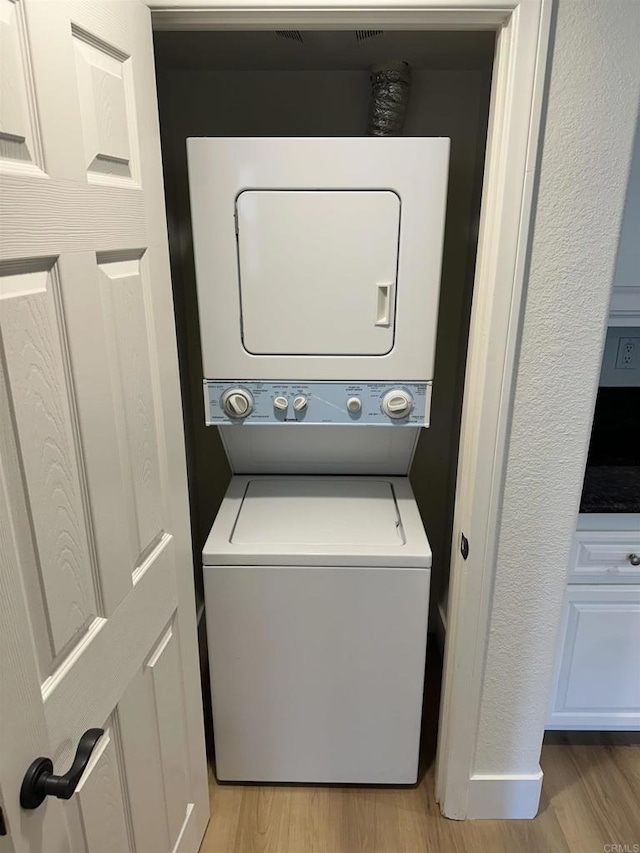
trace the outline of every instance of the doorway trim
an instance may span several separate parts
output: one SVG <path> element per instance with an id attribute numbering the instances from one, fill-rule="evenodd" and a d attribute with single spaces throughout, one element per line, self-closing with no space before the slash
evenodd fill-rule
<path id="1" fill-rule="evenodd" d="M 436 769 L 436 796 L 445 817 L 466 819 L 474 780 L 474 765 L 508 445 L 509 423 L 516 381 L 517 355 L 526 278 L 526 262 L 531 235 L 534 182 L 540 143 L 541 117 L 550 29 L 552 0 L 389 0 L 270 0 L 264 3 L 253 0 L 145 0 L 151 10 L 154 30 L 271 30 L 282 29 L 331 30 L 369 28 L 392 30 L 494 30 L 496 39 L 479 234 L 460 435 L 441 708 Z M 503 817 L 533 817 L 537 811 L 542 775 L 512 782 L 518 787 L 516 811 Z M 488 797 L 480 809 L 474 795 L 473 817 L 496 817 L 499 804 Z M 469 544 L 467 559 L 462 557 L 460 543 L 463 532 Z"/>

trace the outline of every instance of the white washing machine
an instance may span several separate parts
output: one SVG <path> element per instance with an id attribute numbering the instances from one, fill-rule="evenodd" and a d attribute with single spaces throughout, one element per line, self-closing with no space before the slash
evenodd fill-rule
<path id="1" fill-rule="evenodd" d="M 232 481 L 203 551 L 206 614 L 212 691 L 217 776 L 222 781 L 409 784 L 417 780 L 430 579 L 431 552 L 407 477 L 316 477 L 235 476 Z"/>

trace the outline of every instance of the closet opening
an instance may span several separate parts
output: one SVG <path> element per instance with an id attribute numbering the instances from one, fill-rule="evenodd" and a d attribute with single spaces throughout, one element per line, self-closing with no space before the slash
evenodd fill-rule
<path id="1" fill-rule="evenodd" d="M 203 406 L 201 352 L 190 218 L 186 139 L 195 136 L 224 136 L 359 137 L 367 134 L 371 93 L 370 68 L 378 63 L 399 60 L 409 64 L 411 79 L 402 136 L 443 136 L 451 138 L 449 181 L 430 428 L 422 430 L 409 475 L 433 554 L 431 593 L 430 637 L 423 721 L 424 771 L 434 757 L 439 705 L 437 694 L 442 663 L 435 647 L 442 649 L 445 633 L 459 441 L 469 328 L 472 303 L 496 31 L 390 31 L 372 29 L 347 31 L 288 30 L 270 31 L 155 31 L 154 40 L 171 263 L 184 413 L 196 583 L 200 616 L 203 611 L 201 551 L 232 475 L 216 428 L 206 427 Z M 203 670 L 207 668 L 204 630 L 200 630 Z M 208 685 L 204 685 L 205 709 L 209 701 Z"/>

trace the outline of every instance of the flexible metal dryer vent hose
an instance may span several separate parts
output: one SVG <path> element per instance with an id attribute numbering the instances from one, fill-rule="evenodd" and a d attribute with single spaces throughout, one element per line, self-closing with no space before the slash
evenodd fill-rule
<path id="1" fill-rule="evenodd" d="M 371 99 L 367 131 L 368 136 L 397 136 L 401 134 L 410 91 L 411 69 L 408 63 L 403 61 L 388 61 L 373 65 L 370 70 L 371 92 Z"/>

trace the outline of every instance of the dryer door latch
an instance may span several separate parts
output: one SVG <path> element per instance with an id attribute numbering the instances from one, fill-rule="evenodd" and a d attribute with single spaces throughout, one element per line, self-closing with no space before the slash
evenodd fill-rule
<path id="1" fill-rule="evenodd" d="M 469 542 L 464 533 L 461 533 L 461 540 L 460 549 L 464 560 L 467 560 L 469 553 Z"/>

